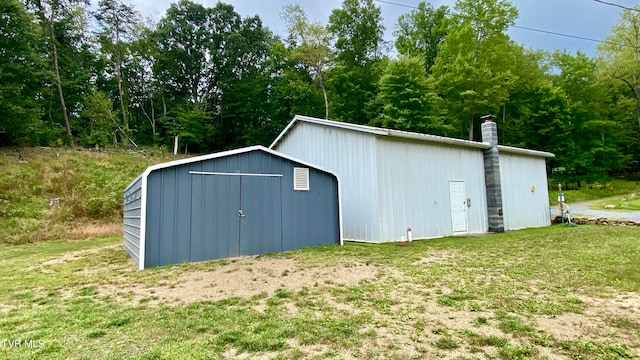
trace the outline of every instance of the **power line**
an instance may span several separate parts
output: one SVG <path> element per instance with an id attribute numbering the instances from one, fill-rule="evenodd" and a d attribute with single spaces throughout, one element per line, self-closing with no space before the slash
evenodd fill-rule
<path id="1" fill-rule="evenodd" d="M 624 44 L 619 44 L 603 40 L 596 39 L 580 36 L 546 30 L 516 25 L 512 25 L 511 27 L 524 30 L 529 31 L 547 34 L 556 36 L 576 39 L 604 44 L 608 44 L 618 46 L 622 46 L 636 48 L 632 46 Z M 384 0 L 373 0 L 380 3 L 381 3 L 414 9 L 419 9 L 418 7 L 414 6 L 390 1 Z M 640 11 L 636 9 L 631 8 L 627 8 L 617 4 L 609 3 L 599 0 L 594 0 L 594 1 L 609 5 L 618 6 L 629 10 Z M 462 16 L 459 14 L 454 14 L 448 13 L 448 15 L 457 16 Z"/>
<path id="2" fill-rule="evenodd" d="M 623 9 L 633 11 L 640 12 L 640 10 L 635 8 L 632 8 L 618 4 L 614 3 L 612 3 L 600 0 L 593 0 L 596 2 L 607 5 L 612 6 L 614 6 Z"/>
<path id="3" fill-rule="evenodd" d="M 392 2 L 391 1 L 379 0 L 374 0 L 374 1 L 387 4 L 399 6 L 414 9 L 418 9 L 418 7 L 404 4 Z"/>
<path id="4" fill-rule="evenodd" d="M 561 33 L 552 31 L 545 30 L 515 25 L 512 25 L 511 27 L 519 29 L 547 34 L 558 36 L 571 38 L 588 41 L 605 44 L 609 44 L 618 46 L 619 44 L 607 41 L 574 35 Z"/>

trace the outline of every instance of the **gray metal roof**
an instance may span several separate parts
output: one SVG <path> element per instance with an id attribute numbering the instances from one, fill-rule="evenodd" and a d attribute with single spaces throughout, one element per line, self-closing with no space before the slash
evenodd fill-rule
<path id="1" fill-rule="evenodd" d="M 293 119 L 272 143 L 269 148 L 273 149 L 288 133 L 298 122 L 304 122 L 361 132 L 381 136 L 386 136 L 410 139 L 427 142 L 482 149 L 488 149 L 492 146 L 489 143 L 472 141 L 427 134 L 375 127 L 322 119 L 306 116 L 296 115 Z M 554 154 L 547 152 L 499 145 L 499 150 L 507 152 L 538 157 L 554 157 Z"/>

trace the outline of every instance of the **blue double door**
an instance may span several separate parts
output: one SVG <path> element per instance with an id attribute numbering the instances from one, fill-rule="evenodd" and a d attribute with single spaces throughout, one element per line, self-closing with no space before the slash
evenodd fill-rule
<path id="1" fill-rule="evenodd" d="M 282 251 L 282 202 L 281 175 L 207 173 L 192 176 L 191 240 L 191 261 L 197 261 L 245 255 L 254 255 Z"/>

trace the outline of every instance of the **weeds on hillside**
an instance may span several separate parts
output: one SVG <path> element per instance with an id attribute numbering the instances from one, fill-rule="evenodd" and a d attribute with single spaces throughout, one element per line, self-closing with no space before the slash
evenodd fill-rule
<path id="1" fill-rule="evenodd" d="M 103 223 L 120 222 L 123 189 L 147 167 L 153 164 L 169 160 L 168 156 L 161 153 L 122 151 L 98 152 L 76 149 L 44 148 L 28 148 L 26 149 L 5 149 L 0 152 L 0 166 L 3 170 L 0 174 L 0 242 L 21 243 L 61 237 L 70 232 L 75 225 L 93 222 Z"/>

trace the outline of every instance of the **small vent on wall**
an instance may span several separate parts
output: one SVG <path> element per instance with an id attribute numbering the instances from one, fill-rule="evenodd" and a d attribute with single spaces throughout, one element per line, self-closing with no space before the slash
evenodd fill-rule
<path id="1" fill-rule="evenodd" d="M 307 191 L 309 190 L 309 169 L 307 168 L 302 168 L 294 167 L 294 190 L 298 190 Z"/>

